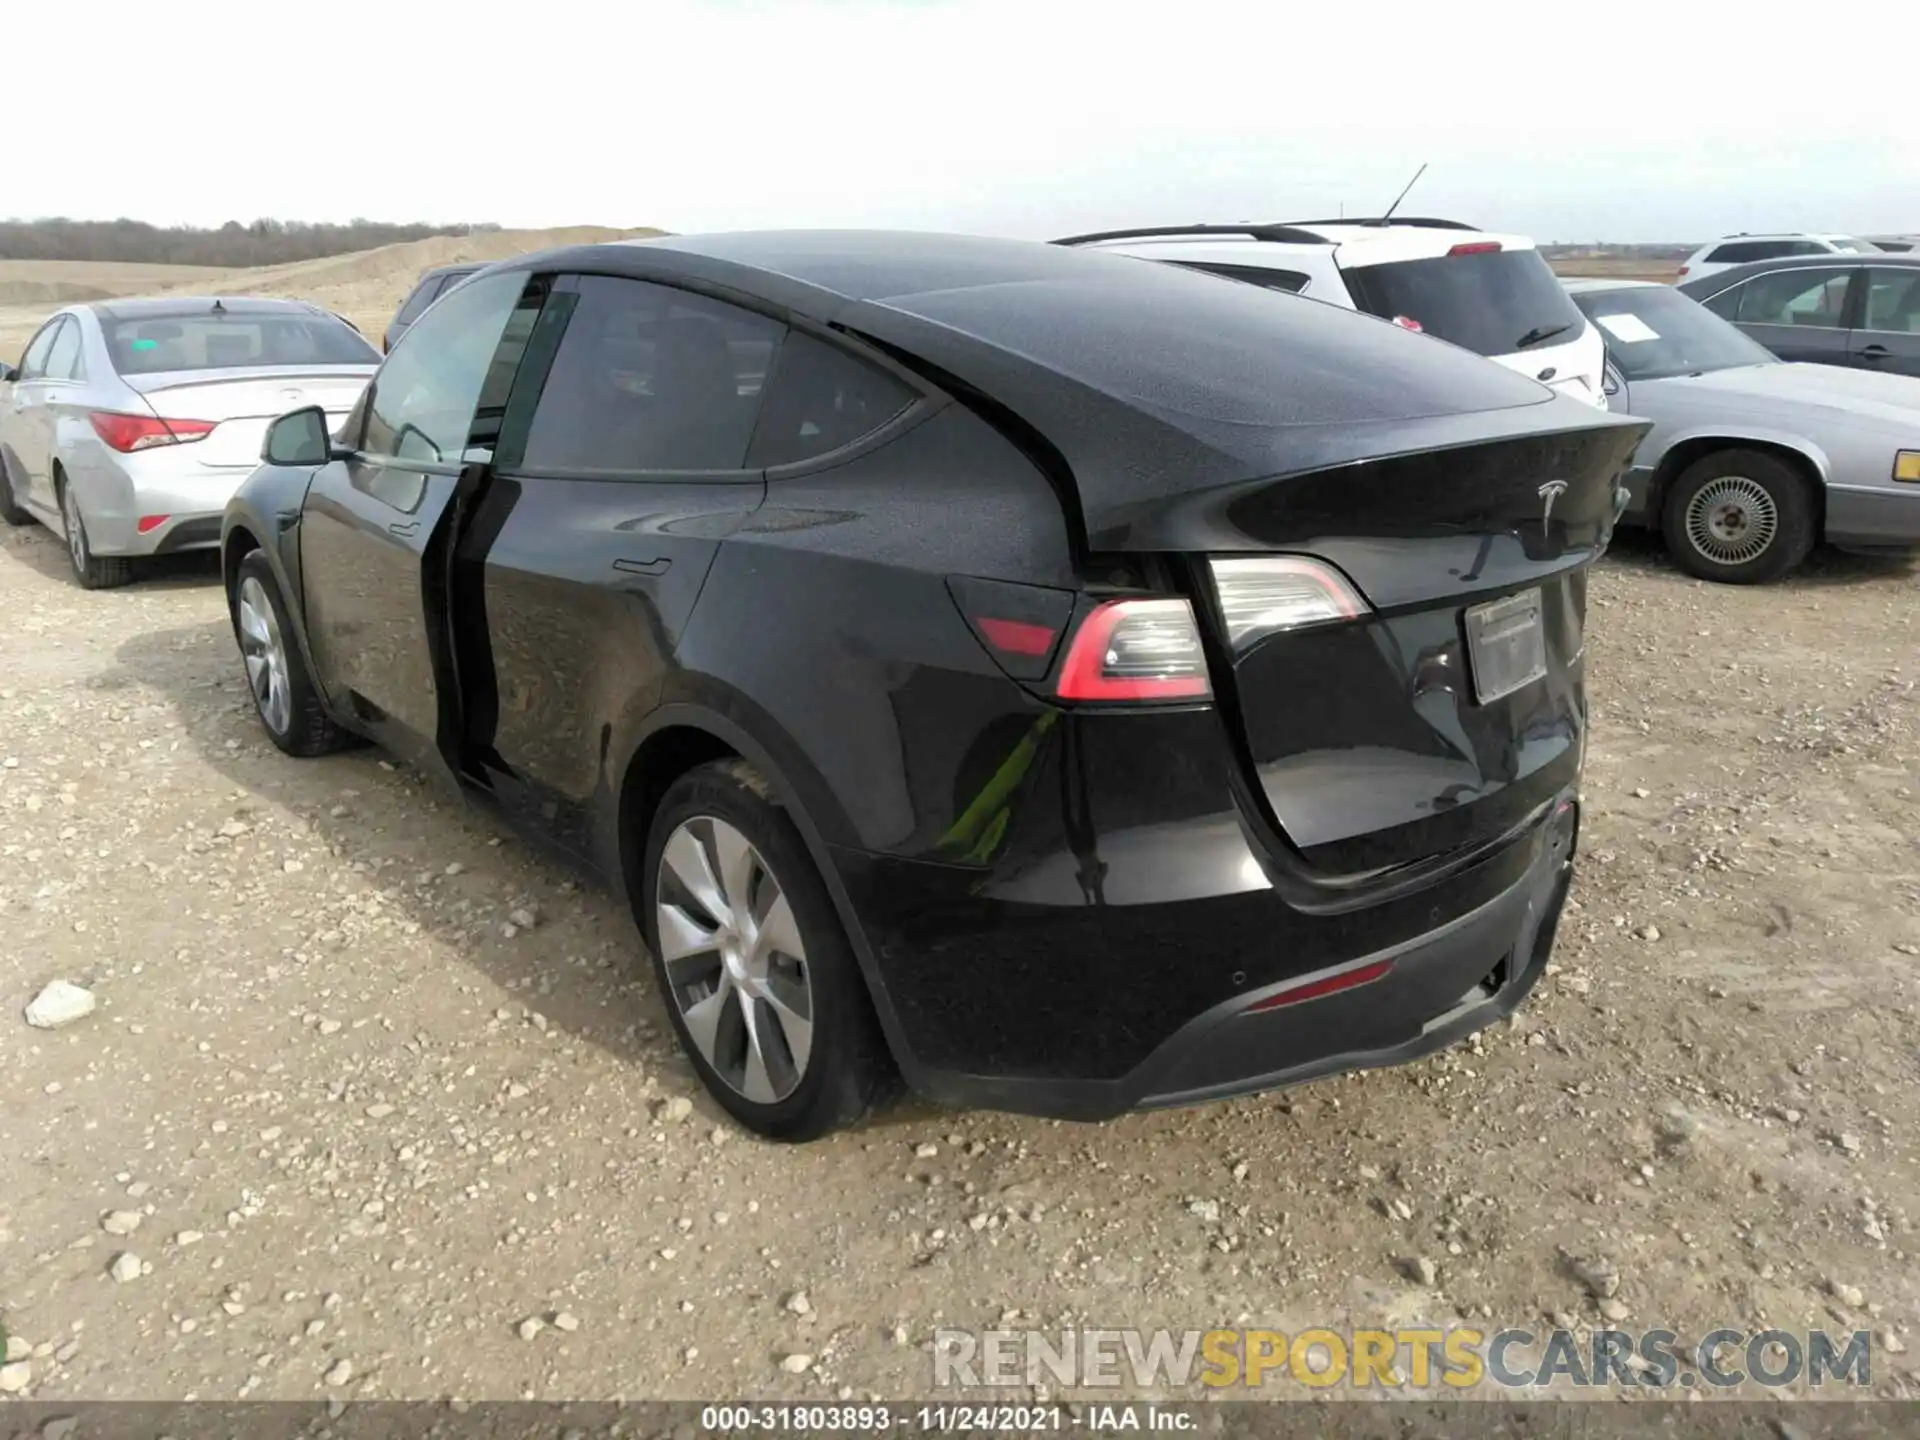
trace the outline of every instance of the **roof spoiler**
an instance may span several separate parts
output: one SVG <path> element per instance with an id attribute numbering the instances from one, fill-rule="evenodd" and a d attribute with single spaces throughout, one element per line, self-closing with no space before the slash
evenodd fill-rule
<path id="1" fill-rule="evenodd" d="M 1243 237 L 1265 242 L 1322 245 L 1329 243 L 1325 237 L 1294 225 L 1262 225 L 1191 224 L 1133 228 L 1090 233 L 1060 238 L 1048 243 L 1069 246 L 1108 240 L 1217 235 Z"/>

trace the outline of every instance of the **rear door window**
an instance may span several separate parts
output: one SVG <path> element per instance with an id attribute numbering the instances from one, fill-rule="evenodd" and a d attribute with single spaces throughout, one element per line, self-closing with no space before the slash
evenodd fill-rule
<path id="1" fill-rule="evenodd" d="M 1783 325 L 1840 328 L 1844 323 L 1848 284 L 1853 271 L 1845 267 L 1814 267 L 1785 270 L 1755 277 L 1708 300 L 1708 308 L 1735 323 L 1759 325 Z"/>
<path id="2" fill-rule="evenodd" d="M 868 362 L 804 332 L 790 331 L 782 345 L 746 461 L 749 468 L 762 469 L 809 460 L 846 446 L 886 424 L 913 403 L 915 395 L 905 384 Z"/>
<path id="3" fill-rule="evenodd" d="M 68 317 L 60 327 L 47 354 L 45 365 L 46 379 L 75 380 L 82 378 L 81 355 L 81 333 L 79 323 Z"/>
<path id="4" fill-rule="evenodd" d="M 42 328 L 32 339 L 24 352 L 19 369 L 19 377 L 22 381 L 42 378 L 46 375 L 48 356 L 60 332 L 67 322 L 64 316 L 57 317 Z"/>
<path id="5" fill-rule="evenodd" d="M 616 475 L 655 471 L 736 471 L 745 467 L 767 383 L 787 330 L 782 323 L 708 297 L 638 280 L 586 275 L 558 289 L 547 305 L 566 325 L 531 420 L 521 463 L 525 469 Z"/>
<path id="6" fill-rule="evenodd" d="M 1903 269 L 1868 269 L 1864 328 L 1905 334 L 1920 333 L 1920 267 Z"/>
<path id="7" fill-rule="evenodd" d="M 1355 267 L 1344 272 L 1358 308 L 1383 318 L 1412 321 L 1423 331 L 1485 356 L 1505 355 L 1539 346 L 1569 343 L 1583 331 L 1585 320 L 1538 250 L 1490 250 Z"/>

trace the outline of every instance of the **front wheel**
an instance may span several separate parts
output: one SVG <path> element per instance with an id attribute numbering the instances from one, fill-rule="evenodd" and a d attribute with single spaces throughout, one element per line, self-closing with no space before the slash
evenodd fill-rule
<path id="1" fill-rule="evenodd" d="M 327 713 L 298 646 L 270 563 L 263 552 L 255 550 L 242 560 L 236 572 L 230 597 L 231 618 L 258 716 L 276 746 L 290 755 L 308 757 L 329 753 L 350 744 L 352 738 Z"/>
<path id="2" fill-rule="evenodd" d="M 1801 475 L 1779 458 L 1758 450 L 1725 450 L 1704 457 L 1687 468 L 1671 486 L 1662 514 L 1666 545 L 1682 568 L 1698 578 L 1724 583 L 1753 584 L 1774 580 L 1800 564 L 1815 543 L 1815 515 L 1811 494 Z"/>
<path id="3" fill-rule="evenodd" d="M 647 836 L 640 922 L 679 1042 L 711 1094 L 743 1126 L 770 1139 L 791 1142 L 810 1140 L 859 1120 L 890 1088 L 892 1066 L 849 940 L 798 831 L 759 773 L 738 760 L 701 766 L 680 778 L 667 792 Z"/>

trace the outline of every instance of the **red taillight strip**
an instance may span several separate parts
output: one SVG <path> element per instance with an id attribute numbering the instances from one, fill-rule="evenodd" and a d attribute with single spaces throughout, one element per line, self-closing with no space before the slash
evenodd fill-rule
<path id="1" fill-rule="evenodd" d="M 1385 976 L 1393 968 L 1394 960 L 1387 959 L 1366 964 L 1275 992 L 1247 1006 L 1241 1013 L 1249 1014 L 1267 1011 L 1322 997 L 1368 984 Z"/>
<path id="2" fill-rule="evenodd" d="M 1449 247 L 1448 256 L 1455 256 L 1496 252 L 1502 250 L 1502 245 L 1496 241 L 1479 241 L 1477 242 L 1462 242 Z"/>
<path id="3" fill-rule="evenodd" d="M 1056 632 L 1048 626 L 998 618 L 976 617 L 975 624 L 988 642 L 996 649 L 1009 654 L 1028 656 L 1043 656 L 1051 653 Z"/>

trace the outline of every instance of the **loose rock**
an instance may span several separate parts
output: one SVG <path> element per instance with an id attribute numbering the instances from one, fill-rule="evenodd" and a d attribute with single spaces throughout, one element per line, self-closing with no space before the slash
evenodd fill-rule
<path id="1" fill-rule="evenodd" d="M 793 1353 L 784 1357 L 780 1363 L 783 1371 L 790 1374 L 801 1374 L 812 1368 L 814 1361 L 814 1357 L 804 1353 Z"/>
<path id="2" fill-rule="evenodd" d="M 130 1252 L 121 1252 L 111 1263 L 109 1273 L 116 1282 L 126 1283 L 136 1279 L 142 1274 L 142 1264 L 138 1256 Z"/>
<path id="3" fill-rule="evenodd" d="M 90 990 L 64 980 L 55 980 L 43 988 L 25 1009 L 25 1018 L 28 1024 L 38 1029 L 55 1030 L 73 1023 L 93 1013 L 98 1003 Z"/>

